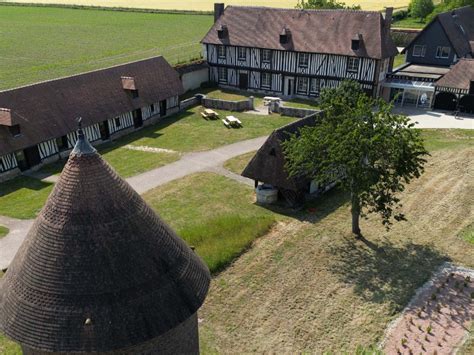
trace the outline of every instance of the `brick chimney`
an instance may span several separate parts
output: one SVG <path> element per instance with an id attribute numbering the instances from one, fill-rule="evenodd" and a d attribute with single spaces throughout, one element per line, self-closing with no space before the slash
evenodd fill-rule
<path id="1" fill-rule="evenodd" d="M 393 12 L 393 7 L 386 7 L 385 10 L 384 26 L 386 34 L 388 34 L 391 28 Z"/>
<path id="2" fill-rule="evenodd" d="M 225 4 L 223 3 L 214 3 L 214 22 L 216 22 L 223 13 L 225 8 Z"/>

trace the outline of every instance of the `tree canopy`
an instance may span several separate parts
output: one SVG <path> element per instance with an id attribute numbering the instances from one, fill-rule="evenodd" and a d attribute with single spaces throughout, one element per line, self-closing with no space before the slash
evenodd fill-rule
<path id="1" fill-rule="evenodd" d="M 360 5 L 354 5 L 348 6 L 343 2 L 339 2 L 336 0 L 299 0 L 295 8 L 304 9 L 348 9 L 359 10 L 361 9 Z"/>
<path id="2" fill-rule="evenodd" d="M 419 18 L 423 21 L 428 15 L 432 13 L 434 9 L 434 5 L 432 0 L 411 0 L 409 7 L 410 11 L 412 17 Z"/>
<path id="3" fill-rule="evenodd" d="M 389 228 L 393 220 L 404 220 L 403 214 L 399 212 L 400 202 L 398 195 L 411 180 L 420 176 L 423 172 L 424 158 L 427 154 L 418 130 L 414 129 L 407 117 L 391 113 L 392 106 L 380 99 L 376 100 L 367 96 L 355 81 L 345 81 L 337 89 L 324 89 L 321 95 L 321 107 L 324 112 L 320 122 L 314 127 L 305 127 L 300 130 L 299 135 L 294 135 L 283 144 L 289 174 L 293 176 L 306 176 L 325 186 L 332 182 L 338 182 L 340 186 L 351 194 L 352 232 L 360 237 L 359 219 L 369 213 L 376 213 L 380 215 L 385 226 Z"/>

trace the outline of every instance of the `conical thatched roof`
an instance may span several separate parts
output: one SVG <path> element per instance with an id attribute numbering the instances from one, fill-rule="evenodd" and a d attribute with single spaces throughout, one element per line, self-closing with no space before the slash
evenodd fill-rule
<path id="1" fill-rule="evenodd" d="M 50 197 L 34 224 L 6 274 L 0 289 L 0 328 L 7 336 L 29 348 L 55 352 L 92 351 L 108 351 L 136 345 L 157 337 L 180 324 L 194 314 L 201 305 L 207 293 L 210 280 L 209 270 L 189 247 L 168 227 L 142 199 L 100 156 L 82 137 L 72 153 Z"/>

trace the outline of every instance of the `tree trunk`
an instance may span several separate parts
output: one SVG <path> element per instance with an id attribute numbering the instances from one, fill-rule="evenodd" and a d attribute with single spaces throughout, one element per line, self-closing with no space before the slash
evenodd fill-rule
<path id="1" fill-rule="evenodd" d="M 360 201 L 358 195 L 354 193 L 352 193 L 351 202 L 352 226 L 352 233 L 357 237 L 361 237 L 361 231 L 359 226 L 360 212 Z"/>

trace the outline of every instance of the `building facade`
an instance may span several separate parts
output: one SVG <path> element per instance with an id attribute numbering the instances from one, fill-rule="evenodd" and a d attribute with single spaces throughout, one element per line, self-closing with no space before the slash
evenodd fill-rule
<path id="1" fill-rule="evenodd" d="M 215 13 L 215 23 L 202 41 L 204 57 L 209 65 L 209 80 L 221 86 L 253 91 L 273 95 L 289 97 L 317 98 L 322 88 L 335 87 L 344 79 L 357 80 L 368 93 L 374 96 L 378 94 L 386 73 L 391 70 L 393 58 L 398 52 L 390 37 L 390 28 L 392 9 L 387 9 L 386 18 L 377 12 L 338 10 L 303 10 L 229 6 L 224 10 L 224 4 L 216 4 Z"/>
<path id="2" fill-rule="evenodd" d="M 81 116 L 87 138 L 95 144 L 115 138 L 161 119 L 179 110 L 179 97 L 183 92 L 183 87 L 178 74 L 161 56 L 144 60 L 95 71 L 0 92 L 0 181 L 11 177 L 22 171 L 38 168 L 42 164 L 57 160 L 67 155 L 77 142 L 76 124 L 75 120 Z"/>
<path id="3" fill-rule="evenodd" d="M 455 10 L 439 14 L 422 30 L 404 50 L 406 58 L 406 64 L 399 68 L 394 72 L 387 75 L 385 86 L 389 92 L 390 98 L 395 99 L 398 104 L 429 108 L 433 107 L 437 109 L 448 110 L 463 109 L 464 105 L 458 106 L 457 101 L 450 100 L 448 93 L 438 87 L 437 82 L 450 72 L 451 68 L 463 58 L 474 58 L 474 8 L 467 6 Z"/>

